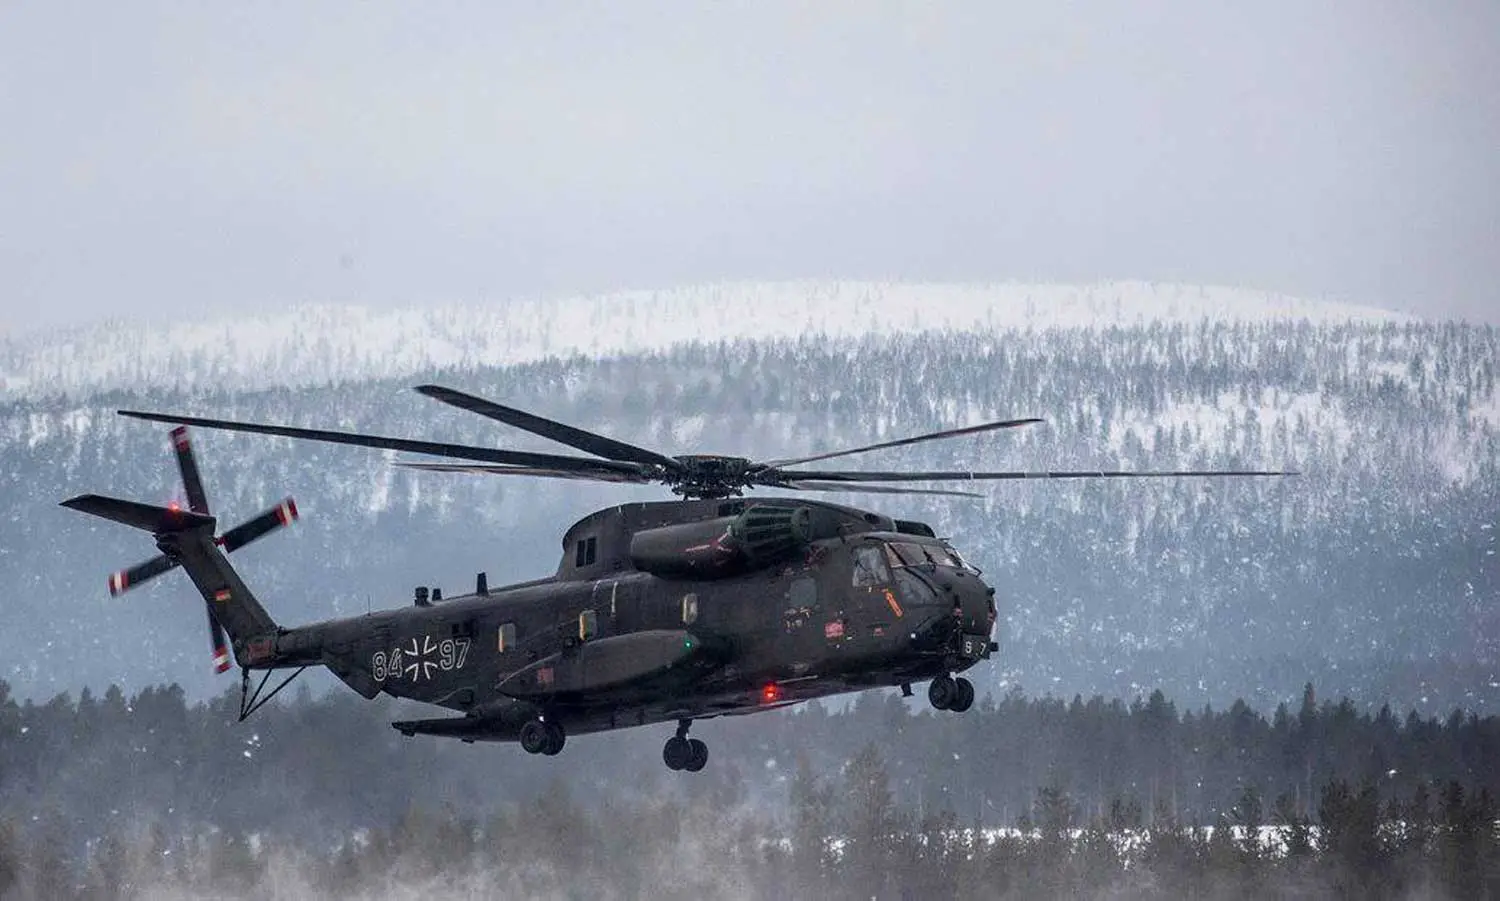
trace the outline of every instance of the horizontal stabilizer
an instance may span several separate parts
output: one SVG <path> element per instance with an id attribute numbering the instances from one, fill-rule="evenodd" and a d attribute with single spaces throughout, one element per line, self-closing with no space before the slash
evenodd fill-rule
<path id="1" fill-rule="evenodd" d="M 199 528 L 213 529 L 216 520 L 212 517 L 182 510 L 156 506 L 93 494 L 84 494 L 61 502 L 62 506 L 117 522 L 159 535 L 193 530 Z"/>

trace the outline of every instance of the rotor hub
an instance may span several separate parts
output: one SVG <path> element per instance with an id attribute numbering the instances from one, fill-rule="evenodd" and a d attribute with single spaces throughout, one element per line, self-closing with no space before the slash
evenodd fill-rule
<path id="1" fill-rule="evenodd" d="M 685 498 L 714 499 L 741 495 L 751 484 L 749 476 L 755 464 L 747 458 L 726 455 L 694 454 L 673 457 L 681 466 L 680 471 L 671 474 L 671 491 Z"/>

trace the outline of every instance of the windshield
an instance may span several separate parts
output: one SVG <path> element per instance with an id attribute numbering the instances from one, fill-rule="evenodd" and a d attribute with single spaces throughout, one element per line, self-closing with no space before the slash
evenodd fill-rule
<path id="1" fill-rule="evenodd" d="M 930 565 L 962 569 L 969 572 L 978 573 L 978 570 L 962 559 L 956 551 L 945 545 L 898 541 L 886 545 L 891 564 L 895 566 L 913 566 Z"/>

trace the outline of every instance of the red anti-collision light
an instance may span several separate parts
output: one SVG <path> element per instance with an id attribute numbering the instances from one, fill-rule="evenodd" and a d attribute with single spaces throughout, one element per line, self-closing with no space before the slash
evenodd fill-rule
<path id="1" fill-rule="evenodd" d="M 781 695 L 779 686 L 774 683 L 769 683 L 762 689 L 761 696 L 763 703 L 773 703 L 780 699 Z"/>

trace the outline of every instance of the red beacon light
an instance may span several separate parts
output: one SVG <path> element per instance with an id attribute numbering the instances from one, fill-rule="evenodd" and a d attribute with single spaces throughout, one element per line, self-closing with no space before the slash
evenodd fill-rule
<path id="1" fill-rule="evenodd" d="M 761 690 L 761 699 L 763 703 L 773 703 L 781 699 L 781 693 L 778 685 L 774 683 L 769 683 Z"/>

